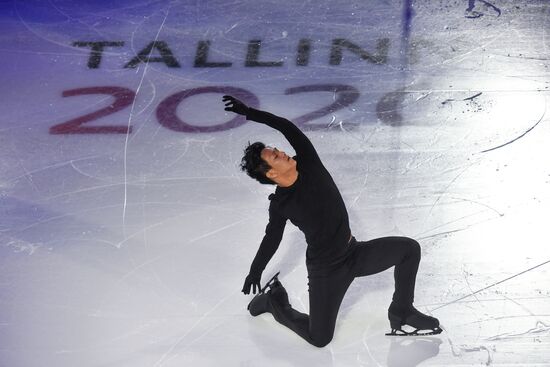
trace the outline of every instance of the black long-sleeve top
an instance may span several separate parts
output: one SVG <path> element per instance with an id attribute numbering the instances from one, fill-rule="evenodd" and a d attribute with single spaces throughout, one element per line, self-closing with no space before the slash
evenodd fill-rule
<path id="1" fill-rule="evenodd" d="M 269 218 L 264 237 L 250 268 L 250 274 L 260 275 L 276 251 L 282 238 L 287 219 L 299 228 L 305 235 L 307 244 L 306 261 L 308 271 L 321 271 L 340 261 L 348 248 L 351 235 L 347 210 L 337 187 L 329 173 L 324 166 L 311 142 L 303 132 L 290 121 L 267 112 L 257 110 L 250 108 L 246 116 L 250 120 L 265 124 L 281 132 L 289 142 L 296 152 L 296 156 L 298 176 L 297 181 L 289 187 L 283 187 L 277 186 L 275 193 L 270 195 Z"/>

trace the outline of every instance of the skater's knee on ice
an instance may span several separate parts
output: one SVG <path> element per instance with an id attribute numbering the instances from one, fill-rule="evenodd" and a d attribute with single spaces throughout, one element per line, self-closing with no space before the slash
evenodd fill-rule
<path id="1" fill-rule="evenodd" d="M 329 334 L 318 337 L 312 338 L 311 344 L 319 348 L 322 348 L 329 344 L 332 340 L 333 339 L 333 335 L 332 334 Z"/>

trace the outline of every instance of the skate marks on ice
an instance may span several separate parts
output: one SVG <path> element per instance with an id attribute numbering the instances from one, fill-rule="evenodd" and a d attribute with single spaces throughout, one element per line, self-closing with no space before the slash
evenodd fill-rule
<path id="1" fill-rule="evenodd" d="M 531 337 L 535 338 L 539 336 L 550 336 L 550 325 L 542 321 L 538 320 L 536 323 L 535 327 L 528 330 L 524 332 L 516 333 L 506 333 L 500 334 L 487 338 L 487 340 L 492 341 L 497 341 L 509 339 L 514 339 L 522 337 Z"/>
<path id="2" fill-rule="evenodd" d="M 127 214 L 128 192 L 128 187 L 127 183 L 128 179 L 128 163 L 128 146 L 130 138 L 130 129 L 132 125 L 132 119 L 134 115 L 134 111 L 136 106 L 136 98 L 134 98 L 132 102 L 130 113 L 127 124 L 127 132 L 125 137 L 124 148 L 124 193 L 122 215 L 122 228 L 123 236 L 126 237 L 126 218 Z M 154 42 L 157 42 L 160 34 L 164 27 L 169 14 L 169 9 L 165 10 L 163 19 L 156 32 Z M 146 63 L 141 76 L 135 93 L 136 97 L 137 97 L 145 80 L 145 78 L 148 69 L 149 63 Z M 152 52 L 152 49 L 147 57 L 149 58 Z M 153 95 L 157 93 L 154 91 Z"/>
<path id="3" fill-rule="evenodd" d="M 498 281 L 459 298 L 434 308 L 429 311 L 432 312 L 438 310 L 442 308 L 456 303 L 465 299 L 476 295 L 479 293 L 512 279 L 529 272 L 547 264 L 550 263 L 550 259 L 525 270 L 515 274 L 502 280 Z"/>
<path id="4" fill-rule="evenodd" d="M 550 259 L 544 262 L 460 298 L 460 301 L 472 296 L 476 300 L 460 302 L 465 308 L 463 311 L 469 314 L 484 314 L 485 318 L 480 318 L 468 324 L 455 325 L 450 328 L 445 328 L 445 335 L 453 356 L 462 360 L 473 358 L 479 362 L 481 357 L 478 353 L 486 354 L 483 364 L 489 366 L 495 363 L 505 361 L 509 363 L 517 359 L 528 365 L 527 355 L 522 354 L 524 345 L 531 341 L 539 345 L 538 353 L 545 353 L 545 345 L 550 335 L 550 324 L 541 318 L 546 316 L 544 305 L 546 297 L 538 298 L 529 297 L 524 299 L 531 301 L 539 301 L 543 311 L 538 313 L 532 311 L 516 299 L 507 296 L 505 292 L 495 292 L 496 298 L 477 299 L 476 295 L 483 291 L 550 263 Z M 488 301 L 498 302 L 503 300 L 505 313 L 501 316 L 495 316 L 496 309 L 486 307 Z M 458 330 L 465 325 L 468 335 L 474 330 L 468 325 L 478 325 L 477 333 L 465 338 L 465 334 Z M 511 314 L 507 304 L 514 304 L 524 311 L 519 314 Z M 457 300 L 432 309 L 432 311 L 440 309 L 451 304 L 458 304 Z M 530 327 L 525 331 L 518 331 L 526 328 L 525 324 L 534 323 L 534 327 Z M 468 303 L 476 303 L 480 306 L 476 308 Z M 494 335 L 487 337 L 494 331 L 498 332 Z M 507 329 L 507 332 L 502 332 L 502 329 Z M 472 337 L 476 340 L 472 344 Z"/>
<path id="5" fill-rule="evenodd" d="M 545 103 L 544 110 L 541 116 L 537 122 L 531 127 L 522 134 L 512 140 L 498 146 L 488 149 L 481 151 L 481 153 L 485 153 L 501 148 L 514 142 L 520 139 L 526 135 L 536 127 L 544 118 L 546 114 L 547 106 L 546 101 L 545 99 Z"/>
<path id="6" fill-rule="evenodd" d="M 476 98 L 482 95 L 483 92 L 480 92 L 468 97 L 461 99 L 461 101 L 472 101 Z M 456 101 L 458 101 L 455 99 L 449 98 L 440 103 L 443 104 L 443 105 L 449 102 Z"/>
<path id="7" fill-rule="evenodd" d="M 44 247 L 44 244 L 39 242 L 31 243 L 18 238 L 13 237 L 0 232 L 0 248 L 4 248 L 14 253 L 19 254 L 25 254 L 29 256 L 34 254 L 40 249 Z"/>
<path id="8" fill-rule="evenodd" d="M 500 17 L 502 12 L 500 9 L 491 3 L 485 0 L 468 0 L 468 7 L 465 11 L 465 17 L 474 19 L 481 17 L 489 12 L 496 15 L 496 17 Z M 482 4 L 483 10 L 476 8 L 477 3 Z"/>
<path id="9" fill-rule="evenodd" d="M 493 361 L 493 353 L 497 351 L 495 346 L 488 347 L 483 345 L 479 346 L 471 346 L 465 345 L 455 346 L 449 337 L 448 341 L 450 345 L 453 356 L 461 359 L 464 357 L 464 353 L 470 353 L 483 352 L 487 354 L 486 360 L 483 364 L 486 366 L 490 366 Z"/>
<path id="10" fill-rule="evenodd" d="M 408 121 L 403 117 L 405 108 L 411 108 L 415 104 L 420 102 L 430 97 L 431 101 L 425 101 L 429 103 L 436 103 L 434 99 L 438 99 L 438 95 L 450 94 L 457 95 L 464 94 L 466 91 L 453 91 L 429 88 L 427 85 L 410 83 L 412 84 L 384 94 L 376 104 L 376 113 L 379 120 L 387 125 L 397 127 L 404 125 L 421 125 L 426 124 L 415 121 Z M 468 97 L 460 98 L 456 97 L 452 98 L 446 98 L 440 103 L 440 107 L 451 105 L 451 102 L 465 102 L 468 104 L 463 106 L 464 110 L 470 112 L 474 113 L 482 111 L 488 107 L 483 104 L 491 102 L 478 102 L 474 100 L 483 94 L 483 92 L 478 92 Z"/>

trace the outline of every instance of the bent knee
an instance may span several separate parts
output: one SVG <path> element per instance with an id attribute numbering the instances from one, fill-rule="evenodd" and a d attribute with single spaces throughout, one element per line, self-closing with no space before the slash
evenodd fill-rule
<path id="1" fill-rule="evenodd" d="M 333 339 L 333 335 L 329 335 L 327 336 L 320 337 L 314 338 L 312 339 L 311 344 L 319 348 L 322 348 L 329 344 L 332 340 Z"/>
<path id="2" fill-rule="evenodd" d="M 420 259 L 421 255 L 421 248 L 419 243 L 415 240 L 411 238 L 406 237 L 408 249 L 410 256 Z"/>

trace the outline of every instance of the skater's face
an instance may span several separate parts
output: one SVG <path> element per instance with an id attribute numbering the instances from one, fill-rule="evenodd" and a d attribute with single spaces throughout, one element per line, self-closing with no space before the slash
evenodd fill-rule
<path id="1" fill-rule="evenodd" d="M 261 152 L 261 158 L 271 166 L 271 168 L 266 174 L 267 177 L 273 180 L 280 176 L 284 176 L 296 170 L 296 162 L 293 158 L 288 156 L 285 152 L 272 147 L 265 147 Z"/>

